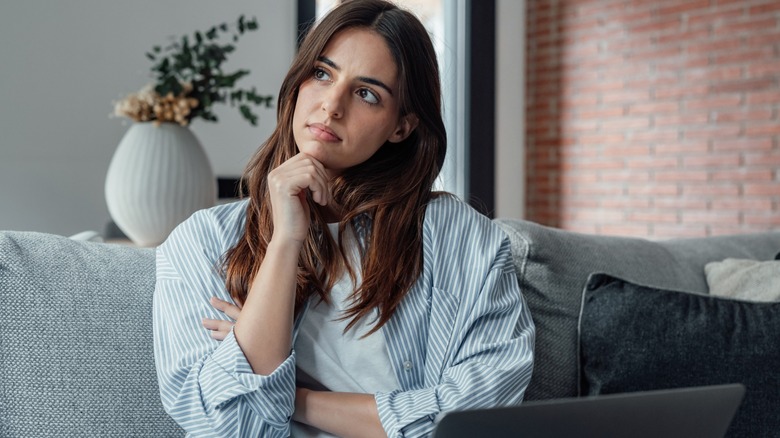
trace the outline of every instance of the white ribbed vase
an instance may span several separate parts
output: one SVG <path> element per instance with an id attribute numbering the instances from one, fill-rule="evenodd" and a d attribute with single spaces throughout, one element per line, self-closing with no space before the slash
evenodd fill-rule
<path id="1" fill-rule="evenodd" d="M 163 242 L 175 227 L 197 210 L 213 206 L 216 200 L 216 180 L 202 145 L 189 129 L 173 123 L 163 123 L 159 126 L 149 123 L 134 123 L 121 140 L 109 165 L 105 186 L 105 196 L 109 212 L 116 225 L 138 246 L 155 246 Z"/>

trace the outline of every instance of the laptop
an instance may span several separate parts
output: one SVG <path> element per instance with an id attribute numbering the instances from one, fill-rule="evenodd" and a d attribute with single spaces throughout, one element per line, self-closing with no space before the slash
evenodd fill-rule
<path id="1" fill-rule="evenodd" d="M 745 388 L 741 383 L 696 387 L 528 402 L 512 407 L 461 411 L 454 411 L 444 414 L 434 430 L 433 438 L 514 437 L 595 437 L 604 438 L 617 437 L 648 438 L 691 437 L 704 438 L 724 436 L 744 396 Z"/>

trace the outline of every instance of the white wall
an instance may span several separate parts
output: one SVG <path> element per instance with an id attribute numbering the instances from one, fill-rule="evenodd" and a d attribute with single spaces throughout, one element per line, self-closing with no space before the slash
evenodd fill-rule
<path id="1" fill-rule="evenodd" d="M 153 46 L 166 43 L 168 36 L 180 36 L 224 22 L 233 23 L 240 14 L 257 17 L 260 29 L 244 35 L 226 64 L 226 70 L 244 68 L 252 72 L 238 84 L 275 96 L 294 53 L 296 37 L 296 2 L 291 0 L 135 0 L 131 1 L 77 0 L 62 2 L 36 0 L 0 1 L 0 229 L 39 231 L 66 235 L 89 229 L 101 232 L 110 219 L 103 194 L 105 174 L 116 146 L 129 125 L 124 119 L 109 119 L 114 101 L 148 83 L 151 63 L 143 54 Z M 271 131 L 275 118 L 275 109 L 260 111 L 260 127 L 254 128 L 242 119 L 234 108 L 223 106 L 215 110 L 221 121 L 215 124 L 198 120 L 191 127 L 205 147 L 217 176 L 236 176 L 240 174 L 248 158 Z"/>

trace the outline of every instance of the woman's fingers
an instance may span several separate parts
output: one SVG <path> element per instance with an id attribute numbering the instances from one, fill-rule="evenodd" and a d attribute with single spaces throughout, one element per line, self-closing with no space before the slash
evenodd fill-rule
<path id="1" fill-rule="evenodd" d="M 317 185 L 316 187 L 310 187 L 312 194 L 312 199 L 319 204 L 324 206 L 330 203 L 331 197 L 329 187 L 329 177 L 322 163 L 308 156 L 304 156 L 302 160 L 305 164 L 303 171 L 310 172 L 312 175 L 316 175 Z"/>
<path id="2" fill-rule="evenodd" d="M 310 225 L 310 213 L 306 200 L 307 192 L 311 194 L 313 201 L 324 206 L 331 202 L 328 174 L 323 165 L 315 159 L 307 155 L 300 153 L 269 172 L 267 177 L 274 228 L 274 238 L 303 242 L 308 234 Z"/>
<path id="3" fill-rule="evenodd" d="M 210 298 L 210 304 L 216 309 L 223 313 L 231 319 L 231 321 L 216 319 L 202 318 L 202 324 L 206 329 L 211 331 L 211 337 L 217 340 L 223 341 L 232 328 L 241 311 L 242 308 L 230 302 L 215 297 Z"/>
<path id="4" fill-rule="evenodd" d="M 316 171 L 322 179 L 323 181 L 327 181 L 329 178 L 328 174 L 323 164 L 319 161 L 309 155 L 303 153 L 299 153 L 281 165 L 280 167 L 285 166 L 290 166 L 290 168 L 301 167 L 307 167 L 312 166 Z"/>
<path id="5" fill-rule="evenodd" d="M 212 297 L 210 300 L 210 304 L 216 309 L 220 311 L 226 315 L 233 320 L 237 320 L 242 308 L 230 302 L 222 300 L 216 297 Z"/>
<path id="6" fill-rule="evenodd" d="M 228 335 L 234 324 L 233 322 L 224 320 L 218 320 L 203 318 L 202 323 L 206 329 L 211 331 L 211 338 L 221 341 Z"/>
<path id="7" fill-rule="evenodd" d="M 284 192 L 288 195 L 296 195 L 307 188 L 312 194 L 312 199 L 319 204 L 323 205 L 327 205 L 330 200 L 330 194 L 328 188 L 329 177 L 322 163 L 307 155 L 300 153 L 272 171 L 269 175 L 269 180 L 278 191 Z"/>

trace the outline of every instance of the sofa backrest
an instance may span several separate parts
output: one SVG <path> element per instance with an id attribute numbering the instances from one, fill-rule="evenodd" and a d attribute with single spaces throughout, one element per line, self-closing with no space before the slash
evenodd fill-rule
<path id="1" fill-rule="evenodd" d="M 551 228 L 527 221 L 507 219 L 495 219 L 497 223 L 506 231 L 510 239 L 520 287 L 528 304 L 537 329 L 534 372 L 524 400 L 535 400 L 578 396 L 578 368 L 577 329 L 583 289 L 591 273 L 605 273 L 636 283 L 658 288 L 701 293 L 708 293 L 704 265 L 711 261 L 722 260 L 728 257 L 767 260 L 773 259 L 780 249 L 780 233 L 776 232 L 656 241 L 625 237 L 588 235 Z"/>
<path id="2" fill-rule="evenodd" d="M 152 349 L 152 300 L 154 285 L 154 250 L 78 241 L 49 234 L 0 231 L 0 346 L 0 437 L 61 436 L 126 436 L 130 430 L 133 435 L 149 437 L 183 436 L 183 432 L 165 413 L 160 402 Z M 590 273 L 601 272 L 653 287 L 707 293 L 704 264 L 729 257 L 770 260 L 780 251 L 780 232 L 655 242 L 642 239 L 586 235 L 554 229 L 521 220 L 496 219 L 510 238 L 519 282 L 537 327 L 534 374 L 525 399 L 532 400 L 577 396 L 577 324 L 583 289 Z"/>
<path id="3" fill-rule="evenodd" d="M 168 437 L 183 436 L 183 432 L 164 411 L 161 405 L 153 357 L 152 326 L 152 299 L 155 279 L 154 250 L 78 241 L 52 235 L 27 232 L 0 232 L 0 334 L 0 437 L 67 436 L 123 436 Z"/>

